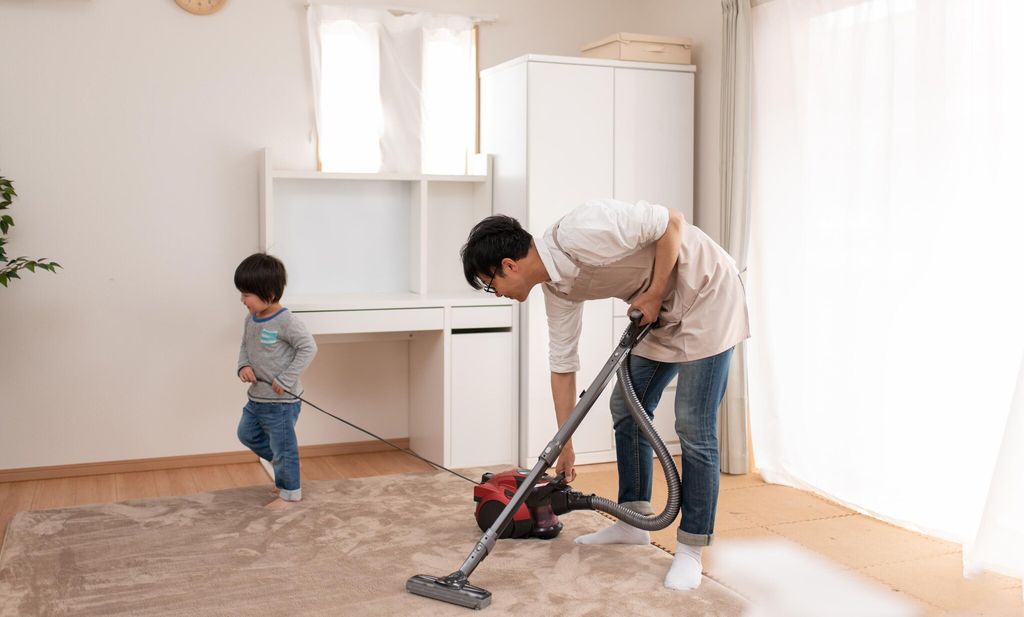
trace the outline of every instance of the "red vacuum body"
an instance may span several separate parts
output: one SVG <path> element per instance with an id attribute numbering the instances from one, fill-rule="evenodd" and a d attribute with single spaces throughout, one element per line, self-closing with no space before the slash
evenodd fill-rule
<path id="1" fill-rule="evenodd" d="M 523 538 L 530 537 L 548 539 L 556 537 L 562 529 L 562 525 L 552 508 L 551 497 L 553 492 L 568 490 L 562 475 L 555 477 L 544 475 L 536 481 L 533 491 L 527 501 L 516 510 L 510 522 L 502 533 L 500 538 Z M 479 528 L 484 531 L 488 530 L 511 500 L 517 490 L 528 474 L 530 470 L 512 469 L 495 474 L 489 473 L 483 474 L 481 482 L 474 487 L 475 515 Z"/>

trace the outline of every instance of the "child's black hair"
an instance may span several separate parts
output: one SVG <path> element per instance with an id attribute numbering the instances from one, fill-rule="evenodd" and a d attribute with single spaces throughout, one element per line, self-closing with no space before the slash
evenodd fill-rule
<path id="1" fill-rule="evenodd" d="M 483 219 L 471 230 L 467 242 L 462 248 L 460 253 L 466 281 L 475 289 L 482 289 L 484 285 L 478 275 L 487 274 L 492 276 L 500 270 L 502 260 L 507 257 L 517 261 L 527 255 L 533 239 L 532 235 L 524 229 L 516 219 L 502 215 L 495 215 Z"/>
<path id="2" fill-rule="evenodd" d="M 279 301 L 282 297 L 287 278 L 285 266 L 279 259 L 265 253 L 256 253 L 244 259 L 237 267 L 234 274 L 234 284 L 240 292 L 254 294 L 266 303 L 273 303 Z"/>

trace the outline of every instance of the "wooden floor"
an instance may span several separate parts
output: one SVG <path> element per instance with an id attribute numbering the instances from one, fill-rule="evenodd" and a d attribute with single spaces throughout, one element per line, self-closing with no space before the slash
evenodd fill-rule
<path id="1" fill-rule="evenodd" d="M 757 475 L 722 477 L 715 538 L 783 537 L 823 556 L 843 568 L 892 589 L 919 608 L 921 616 L 980 617 L 1024 617 L 1020 580 L 989 574 L 970 580 L 962 578 L 960 546 L 890 526 L 808 493 L 781 486 L 765 484 Z M 15 512 L 175 495 L 270 483 L 260 464 L 254 463 L 7 483 L 0 483 L 0 539 Z M 309 458 L 302 461 L 302 478 L 312 480 L 340 479 L 430 470 L 429 465 L 400 453 L 384 452 Z M 579 467 L 581 477 L 573 484 L 577 490 L 615 497 L 617 480 L 614 463 Z M 653 534 L 654 542 L 670 550 L 676 545 L 673 528 Z M 714 545 L 706 551 L 705 574 L 715 579 Z M 665 494 L 655 480 L 654 506 L 659 509 Z"/>

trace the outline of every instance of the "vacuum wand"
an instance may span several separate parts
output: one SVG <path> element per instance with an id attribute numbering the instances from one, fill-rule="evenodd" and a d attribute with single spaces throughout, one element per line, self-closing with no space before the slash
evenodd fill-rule
<path id="1" fill-rule="evenodd" d="M 510 501 L 490 527 L 485 532 L 460 568 L 447 576 L 416 575 L 407 580 L 406 589 L 412 593 L 474 609 L 484 608 L 490 604 L 491 592 L 469 584 L 469 576 L 490 552 L 512 520 L 514 514 L 526 500 L 538 480 L 557 460 L 565 444 L 577 428 L 634 346 L 648 334 L 653 324 L 640 327 L 641 311 L 634 311 L 629 315 L 632 322 L 613 353 L 592 383 L 582 394 L 570 415 L 541 453 L 536 464 L 522 482 Z"/>

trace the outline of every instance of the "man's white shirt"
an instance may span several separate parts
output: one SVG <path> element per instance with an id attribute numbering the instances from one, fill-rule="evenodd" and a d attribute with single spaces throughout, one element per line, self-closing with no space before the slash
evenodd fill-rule
<path id="1" fill-rule="evenodd" d="M 583 303 L 571 301 L 557 295 L 554 291 L 569 292 L 580 270 L 564 252 L 570 253 L 575 260 L 586 265 L 601 266 L 618 261 L 657 241 L 666 231 L 669 219 L 668 208 L 642 201 L 635 204 L 611 199 L 589 200 L 564 216 L 559 225 L 557 235 L 558 245 L 554 241 L 553 228 L 547 229 L 541 241 L 536 243 L 538 252 L 551 280 L 543 286 L 549 330 L 549 359 L 552 372 L 564 373 L 579 371 L 578 341 L 582 326 Z"/>

